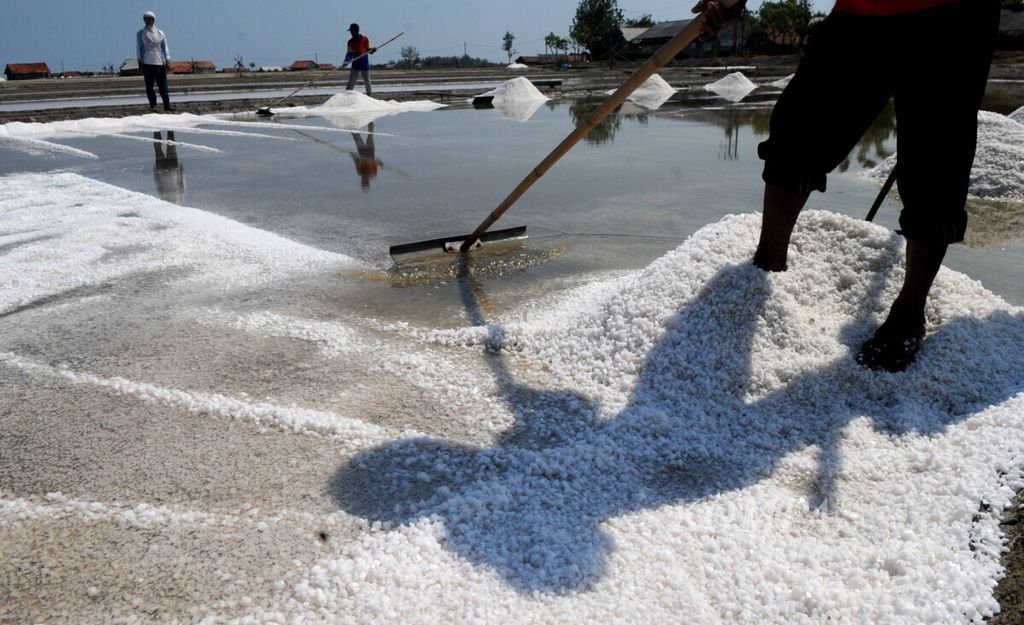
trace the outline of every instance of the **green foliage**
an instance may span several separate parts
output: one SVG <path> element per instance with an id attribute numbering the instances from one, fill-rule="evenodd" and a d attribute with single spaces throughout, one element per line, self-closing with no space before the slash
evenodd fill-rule
<path id="1" fill-rule="evenodd" d="M 580 0 L 570 31 L 571 38 L 583 47 L 588 49 L 595 58 L 607 56 L 614 41 L 620 37 L 619 30 L 624 20 L 622 11 L 617 7 L 617 0 Z"/>
<path id="2" fill-rule="evenodd" d="M 460 56 L 431 56 L 419 58 L 418 62 L 422 68 L 455 68 L 484 67 L 493 66 L 494 64 L 486 59 L 473 57 L 466 55 Z"/>
<path id="3" fill-rule="evenodd" d="M 634 28 L 644 27 L 649 28 L 655 25 L 655 22 L 651 14 L 644 14 L 637 18 L 627 18 L 624 23 L 624 26 Z"/>
<path id="4" fill-rule="evenodd" d="M 503 36 L 502 49 L 508 54 L 508 62 L 511 63 L 513 55 L 517 53 L 513 46 L 514 45 L 515 35 L 508 31 Z"/>
<path id="5" fill-rule="evenodd" d="M 567 56 L 570 45 L 569 39 L 557 35 L 552 32 L 544 37 L 546 55 L 556 56 L 560 53 Z"/>
<path id="6" fill-rule="evenodd" d="M 1002 0 L 1001 7 L 1006 8 L 1017 10 L 1021 10 L 1024 9 L 1024 0 Z"/>
<path id="7" fill-rule="evenodd" d="M 774 34 L 779 42 L 784 44 L 797 45 L 803 42 L 808 30 L 808 25 L 813 15 L 810 0 L 770 0 L 763 3 L 757 14 L 757 26 L 762 30 Z"/>

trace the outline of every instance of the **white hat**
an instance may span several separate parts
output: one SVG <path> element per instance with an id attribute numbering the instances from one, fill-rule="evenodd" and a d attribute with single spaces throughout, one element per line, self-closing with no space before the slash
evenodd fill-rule
<path id="1" fill-rule="evenodd" d="M 152 11 L 145 11 L 143 15 L 144 18 L 151 18 L 155 20 L 156 17 L 154 12 Z"/>

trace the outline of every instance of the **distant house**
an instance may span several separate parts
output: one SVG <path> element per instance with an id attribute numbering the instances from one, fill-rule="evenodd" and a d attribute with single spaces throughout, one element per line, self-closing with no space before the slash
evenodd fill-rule
<path id="1" fill-rule="evenodd" d="M 197 61 L 192 60 L 190 61 L 169 61 L 169 67 L 171 74 L 189 74 L 212 73 L 216 71 L 215 65 L 210 61 L 201 60 Z"/>
<path id="2" fill-rule="evenodd" d="M 192 74 L 192 64 L 188 61 L 170 61 L 168 64 L 169 73 L 174 74 Z"/>
<path id="3" fill-rule="evenodd" d="M 141 76 L 141 70 L 137 58 L 125 58 L 119 69 L 119 76 Z"/>
<path id="4" fill-rule="evenodd" d="M 325 63 L 323 64 L 319 64 L 317 68 L 319 70 L 327 71 L 336 69 L 334 65 L 329 63 Z"/>
<path id="5" fill-rule="evenodd" d="M 657 48 L 665 44 L 692 22 L 691 19 L 660 22 L 638 34 L 633 33 L 631 29 L 622 29 L 625 42 L 632 48 L 647 47 Z M 742 48 L 745 42 L 744 34 L 739 28 L 728 26 L 717 33 L 716 39 L 709 42 L 695 42 L 688 45 L 683 51 L 686 56 L 697 57 L 704 56 L 704 50 L 717 45 L 719 49 L 731 50 L 735 48 Z"/>
<path id="6" fill-rule="evenodd" d="M 4 72 L 8 80 L 19 80 L 45 78 L 51 78 L 51 73 L 46 63 L 21 63 L 7 64 Z"/>
<path id="7" fill-rule="evenodd" d="M 293 62 L 289 68 L 289 70 L 294 71 L 302 71 L 315 70 L 318 68 L 318 64 L 314 61 L 310 60 L 298 60 Z"/>

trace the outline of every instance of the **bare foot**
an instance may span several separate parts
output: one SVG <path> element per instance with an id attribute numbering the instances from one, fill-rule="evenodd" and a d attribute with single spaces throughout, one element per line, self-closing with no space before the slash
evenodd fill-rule
<path id="1" fill-rule="evenodd" d="M 925 331 L 923 312 L 919 315 L 914 314 L 906 315 L 900 313 L 895 305 L 889 317 L 862 346 L 856 358 L 858 363 L 873 370 L 885 370 L 891 372 L 902 372 L 914 360 L 923 343 Z"/>

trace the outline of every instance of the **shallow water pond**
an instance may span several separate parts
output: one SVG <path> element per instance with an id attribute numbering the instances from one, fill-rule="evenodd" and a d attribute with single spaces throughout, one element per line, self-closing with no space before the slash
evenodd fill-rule
<path id="1" fill-rule="evenodd" d="M 98 159 L 30 155 L 0 147 L 0 174 L 22 171 L 71 170 L 105 182 L 225 216 L 321 249 L 344 254 L 369 263 L 376 270 L 345 277 L 345 301 L 370 313 L 391 316 L 442 318 L 459 306 L 450 280 L 438 282 L 436 275 L 389 273 L 389 245 L 470 232 L 598 102 L 553 101 L 520 110 L 458 108 L 384 116 L 368 125 L 356 118 L 254 118 L 252 126 L 206 126 L 237 134 L 200 134 L 192 130 L 131 132 L 136 139 L 71 135 L 55 141 L 97 154 Z M 582 142 L 532 187 L 495 227 L 528 225 L 529 241 L 522 253 L 495 261 L 481 256 L 480 278 L 498 307 L 561 288 L 591 274 L 641 268 L 677 245 L 695 230 L 726 215 L 760 210 L 762 186 L 756 145 L 766 137 L 772 96 L 760 96 L 763 101 L 732 104 L 704 97 L 675 99 L 654 112 L 629 103 Z M 864 218 L 879 188 L 859 175 L 895 151 L 895 126 L 892 111 L 887 109 L 829 182 L 829 192 L 812 196 L 807 208 L 822 208 Z M 946 264 L 977 279 L 1014 304 L 1024 304 L 1024 291 L 1015 274 L 1024 258 L 1024 244 L 1011 234 L 1009 240 L 990 247 L 954 246 Z M 899 206 L 887 200 L 875 221 L 895 228 Z M 167 145 L 168 137 L 187 145 Z"/>

